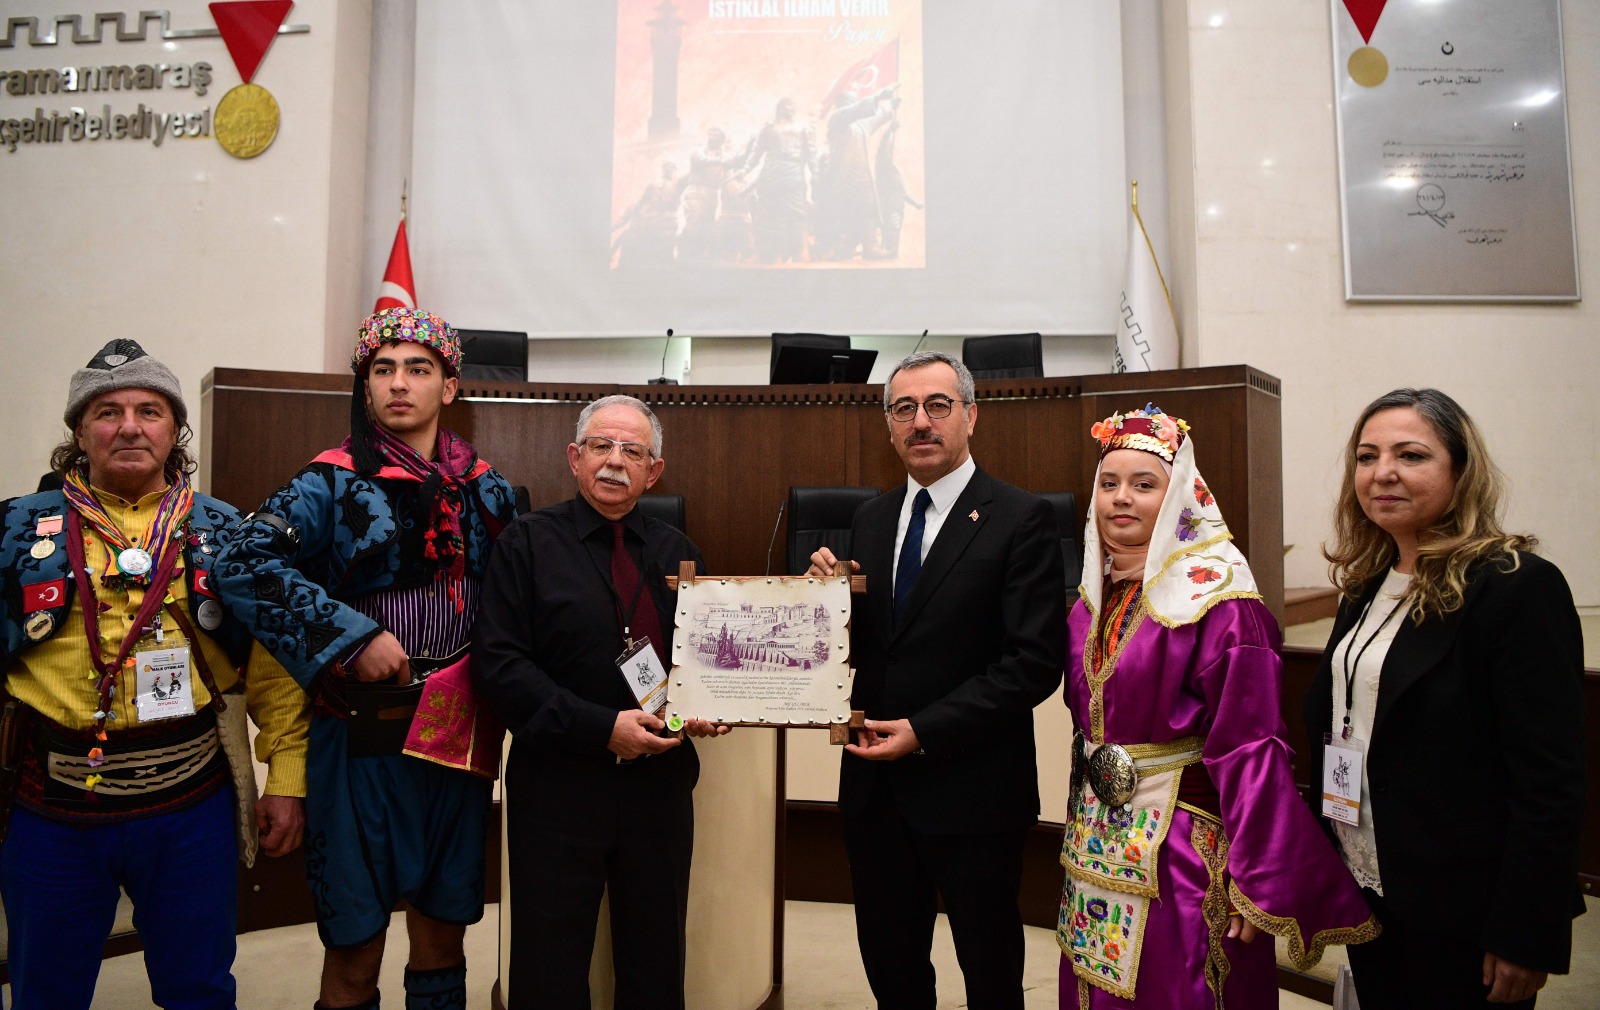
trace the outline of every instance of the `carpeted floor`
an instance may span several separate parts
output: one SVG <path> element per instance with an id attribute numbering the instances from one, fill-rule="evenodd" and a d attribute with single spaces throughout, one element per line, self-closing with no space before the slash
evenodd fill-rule
<path id="1" fill-rule="evenodd" d="M 786 910 L 785 1010 L 870 1010 L 872 1003 L 856 951 L 852 911 L 849 906 L 790 901 Z M 241 1010 L 305 1010 L 314 1002 L 322 952 L 312 925 L 251 933 L 241 937 L 237 966 Z M 1575 922 L 1573 975 L 1553 978 L 1538 1002 L 1541 1010 L 1591 1010 L 1600 1004 L 1600 901 L 1589 899 L 1590 912 Z M 140 954 L 107 960 L 100 978 L 93 1010 L 146 1010 L 151 1007 Z M 1056 1010 L 1057 949 L 1051 931 L 1027 929 L 1027 1010 Z M 497 961 L 497 918 L 492 909 L 483 922 L 468 931 L 469 1008 L 488 1010 Z M 934 959 L 940 981 L 939 1010 L 965 1006 L 949 931 L 941 917 L 935 940 Z M 381 983 L 389 1006 L 402 1006 L 401 976 L 405 946 L 403 918 L 395 917 Z M 1281 993 L 1280 1010 L 1316 1010 L 1324 1005 L 1290 993 Z"/>

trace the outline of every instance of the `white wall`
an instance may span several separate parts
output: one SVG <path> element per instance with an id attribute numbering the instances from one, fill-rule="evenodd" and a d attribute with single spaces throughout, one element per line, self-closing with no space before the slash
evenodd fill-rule
<path id="1" fill-rule="evenodd" d="M 1397 385 L 1436 386 L 1451 394 L 1476 418 L 1510 483 L 1508 525 L 1540 536 L 1546 555 L 1563 569 L 1581 606 L 1600 606 L 1600 521 L 1590 504 L 1600 497 L 1600 475 L 1592 433 L 1600 420 L 1600 179 L 1600 33 L 1600 4 L 1570 0 L 1563 5 L 1569 120 L 1582 287 L 1589 299 L 1576 305 L 1363 305 L 1344 302 L 1329 0 L 1164 0 L 1174 251 L 1176 281 L 1183 293 L 1184 364 L 1250 363 L 1283 379 L 1285 513 L 1286 585 L 1309 586 L 1327 582 L 1317 546 L 1331 534 L 1331 508 L 1341 475 L 1341 449 L 1360 408 Z"/>
<path id="2" fill-rule="evenodd" d="M 329 327 L 351 332 L 360 312 L 360 223 L 367 101 L 368 2 L 299 0 L 287 19 L 312 31 L 276 37 L 254 78 L 280 105 L 281 128 L 271 147 L 253 160 L 234 159 L 211 138 L 65 142 L 0 148 L 0 190 L 9 206 L 0 253 L 0 297 L 8 379 L 0 453 L 0 497 L 31 491 L 52 447 L 67 434 L 61 419 L 70 375 L 111 338 L 131 337 L 176 371 L 195 427 L 199 426 L 201 377 L 215 365 L 321 371 Z M 74 44 L 65 27 L 56 46 L 31 46 L 24 31 L 11 49 L 0 49 L 0 69 L 209 62 L 214 80 L 204 96 L 173 89 L 14 97 L 0 89 L 0 119 L 31 117 L 36 107 L 64 112 L 73 106 L 131 114 L 140 103 L 159 111 L 193 113 L 214 105 L 241 79 L 220 37 L 162 41 L 153 24 L 145 42 L 118 42 L 110 28 L 99 44 Z M 204 0 L 170 0 L 172 29 L 214 27 Z M 96 8 L 56 0 L 38 0 L 22 10 L 8 4 L 7 16 L 87 14 Z"/>

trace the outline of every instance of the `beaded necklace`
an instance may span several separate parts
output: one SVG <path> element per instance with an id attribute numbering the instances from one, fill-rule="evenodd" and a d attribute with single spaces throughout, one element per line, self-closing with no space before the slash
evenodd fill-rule
<path id="1" fill-rule="evenodd" d="M 83 470 L 73 470 L 64 475 L 63 492 L 69 503 L 99 533 L 106 552 L 105 562 L 99 566 L 102 584 L 112 588 L 124 588 L 129 585 L 147 585 L 169 556 L 182 550 L 181 529 L 188 522 L 195 495 L 186 475 L 179 471 L 169 471 L 171 485 L 163 495 L 145 538 L 145 564 L 140 572 L 124 571 L 121 561 L 122 552 L 139 547 L 109 516 L 90 486 Z"/>
<path id="2" fill-rule="evenodd" d="M 1095 652 L 1093 658 L 1094 672 L 1099 673 L 1107 656 L 1114 656 L 1122 638 L 1126 633 L 1138 611 L 1137 605 L 1142 593 L 1142 580 L 1134 580 L 1118 584 L 1113 590 L 1112 599 L 1105 608 L 1098 633 L 1095 637 Z"/>
<path id="3" fill-rule="evenodd" d="M 97 705 L 93 713 L 95 745 L 87 755 L 92 769 L 104 764 L 103 748 L 97 745 L 107 740 L 106 722 L 116 717 L 112 705 L 120 673 L 133 667 L 135 660 L 131 653 L 148 624 L 162 606 L 183 554 L 182 534 L 190 517 L 194 495 L 186 476 L 180 471 L 168 472 L 171 485 L 164 494 L 145 537 L 149 558 L 145 571 L 136 574 L 122 570 L 120 553 L 138 545 L 111 519 L 80 470 L 72 470 L 64 477 L 63 492 L 70 505 L 66 545 L 73 568 L 92 578 L 95 568 L 88 564 L 86 554 L 95 541 L 82 530 L 85 519 L 99 534 L 108 554 L 101 577 L 102 584 L 111 589 L 125 591 L 132 585 L 145 585 L 147 594 L 115 657 L 107 661 L 100 651 L 99 612 L 110 607 L 98 600 L 88 579 L 82 584 L 81 601 Z M 99 772 L 86 776 L 85 787 L 91 791 L 103 780 Z"/>

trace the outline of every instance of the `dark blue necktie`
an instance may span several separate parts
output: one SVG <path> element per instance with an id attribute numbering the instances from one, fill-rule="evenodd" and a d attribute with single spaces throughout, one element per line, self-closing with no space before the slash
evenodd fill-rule
<path id="1" fill-rule="evenodd" d="M 923 488 L 916 494 L 897 565 L 894 593 L 894 617 L 898 624 L 922 565 L 921 548 L 926 523 L 925 512 L 932 499 L 927 489 Z"/>

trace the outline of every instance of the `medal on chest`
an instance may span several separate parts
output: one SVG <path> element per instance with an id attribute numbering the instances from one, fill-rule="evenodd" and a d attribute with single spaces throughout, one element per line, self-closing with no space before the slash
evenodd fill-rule
<path id="1" fill-rule="evenodd" d="M 147 574 L 151 569 L 153 561 L 151 554 L 141 548 L 135 547 L 129 547 L 119 552 L 116 559 L 118 570 L 125 574 L 136 577 L 141 577 Z"/>

